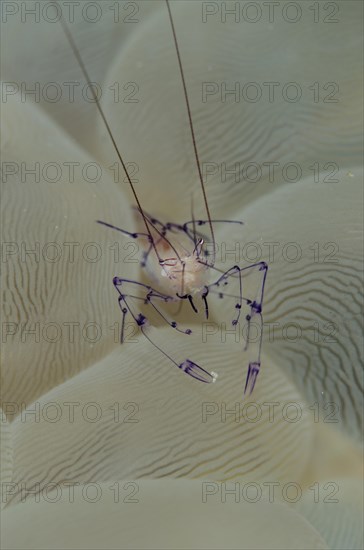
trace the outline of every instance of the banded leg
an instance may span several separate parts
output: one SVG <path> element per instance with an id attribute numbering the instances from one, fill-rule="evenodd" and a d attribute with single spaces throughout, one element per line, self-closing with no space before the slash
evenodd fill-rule
<path id="1" fill-rule="evenodd" d="M 239 288 L 237 295 L 229 295 L 236 299 L 235 307 L 238 311 L 237 315 L 232 321 L 233 326 L 238 323 L 240 316 L 243 301 L 250 309 L 250 313 L 245 317 L 248 323 L 247 340 L 243 351 L 249 351 L 254 357 L 248 362 L 248 370 L 244 390 L 244 394 L 252 394 L 260 369 L 261 363 L 260 359 L 263 335 L 263 319 L 262 315 L 265 284 L 268 269 L 268 265 L 264 262 L 261 262 L 242 268 L 236 265 L 228 270 L 213 283 L 208 286 L 209 291 L 216 293 L 223 299 L 226 294 L 221 290 L 221 286 L 227 286 L 231 278 L 238 278 Z M 254 299 L 246 298 L 243 295 L 243 282 L 244 276 L 255 272 L 259 273 L 260 278 L 259 289 Z M 259 322 L 258 324 L 259 336 L 257 344 L 253 352 L 250 350 L 251 346 L 249 341 L 251 325 L 254 318 L 258 318 Z"/>
<path id="2" fill-rule="evenodd" d="M 208 372 L 193 361 L 187 358 L 180 363 L 177 362 L 158 345 L 152 339 L 147 332 L 148 318 L 144 316 L 141 312 L 135 313 L 129 303 L 129 299 L 134 298 L 141 300 L 147 305 L 150 305 L 169 326 L 181 333 L 188 335 L 192 333 L 191 329 L 181 330 L 175 321 L 170 321 L 159 309 L 154 302 L 159 299 L 165 302 L 170 302 L 175 301 L 175 298 L 161 293 L 149 286 L 139 282 L 121 278 L 114 277 L 113 282 L 114 286 L 119 294 L 118 301 L 123 316 L 122 327 L 125 327 L 125 318 L 128 312 L 142 331 L 143 334 L 153 346 L 157 349 L 175 365 L 184 372 L 197 380 L 206 383 L 215 382 L 217 374 Z M 123 292 L 123 285 L 128 284 L 134 285 L 139 288 L 144 288 L 146 294 L 144 298 L 136 296 Z M 123 334 L 121 334 L 121 344 L 123 341 Z"/>

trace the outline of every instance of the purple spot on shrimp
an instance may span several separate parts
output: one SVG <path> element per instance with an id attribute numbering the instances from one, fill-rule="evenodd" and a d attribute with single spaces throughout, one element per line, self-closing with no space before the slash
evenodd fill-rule
<path id="1" fill-rule="evenodd" d="M 194 378 L 202 382 L 207 383 L 215 382 L 216 378 L 216 374 L 212 374 L 207 371 L 187 358 L 184 362 L 179 365 L 179 368 L 184 372 Z"/>
<path id="2" fill-rule="evenodd" d="M 143 326 L 145 325 L 147 320 L 145 316 L 140 313 L 137 318 L 136 321 L 138 326 Z"/>
<path id="3" fill-rule="evenodd" d="M 261 313 L 262 309 L 260 304 L 255 301 L 254 300 L 251 304 L 251 309 L 254 310 L 255 313 Z"/>

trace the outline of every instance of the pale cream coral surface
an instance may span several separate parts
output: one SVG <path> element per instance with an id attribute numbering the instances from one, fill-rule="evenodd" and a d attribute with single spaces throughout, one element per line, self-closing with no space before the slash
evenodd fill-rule
<path id="1" fill-rule="evenodd" d="M 133 232 L 137 229 L 128 184 L 113 179 L 114 152 L 92 102 L 22 102 L 21 89 L 2 104 L 3 161 L 20 165 L 58 163 L 63 169 L 61 179 L 53 184 L 40 172 L 39 181 L 22 180 L 21 171 L 3 178 L 3 240 L 6 244 L 3 313 L 1 461 L 3 548 L 302 548 L 362 548 L 363 481 L 361 444 L 362 416 L 362 333 L 360 306 L 363 226 L 360 127 L 361 92 L 358 23 L 361 10 L 358 2 L 340 2 L 340 24 L 289 24 L 281 19 L 254 25 L 201 21 L 202 2 L 172 2 L 201 157 L 215 171 L 207 186 L 210 209 L 215 217 L 245 221 L 239 233 L 229 225 L 215 226 L 217 249 L 234 250 L 235 243 L 256 243 L 269 267 L 264 306 L 264 322 L 279 327 L 273 338 L 265 334 L 261 371 L 253 396 L 241 401 L 247 366 L 241 348 L 216 336 L 204 342 L 198 325 L 188 344 L 167 325 L 154 328 L 158 343 L 182 361 L 187 354 L 219 375 L 215 384 L 203 385 L 172 366 L 139 332 L 134 340 L 120 347 L 113 328 L 121 320 L 112 280 L 115 275 L 139 281 L 143 276 L 138 262 L 115 261 L 113 243 L 129 244 L 127 239 L 96 223 L 100 219 Z M 139 2 L 138 24 L 115 24 L 109 15 L 93 26 L 80 19 L 70 28 L 93 78 L 103 84 L 102 104 L 124 157 L 139 165 L 137 191 L 144 207 L 165 221 L 183 222 L 190 218 L 191 193 L 199 216 L 204 215 L 179 74 L 164 2 Z M 13 17 L 4 27 L 8 55 L 3 79 L 16 82 L 81 80 L 80 71 L 59 25 L 22 23 Z M 201 101 L 201 82 L 299 81 L 305 91 L 314 83 L 340 82 L 339 103 L 313 102 L 309 93 L 298 103 L 262 101 L 258 103 Z M 272 184 L 265 166 L 258 183 L 222 181 L 221 164 L 253 161 L 259 164 L 275 159 L 282 166 L 293 161 L 303 168 L 300 181 L 288 182 L 278 172 Z M 102 170 L 102 178 L 93 184 L 79 176 L 71 183 L 65 165 L 96 163 Z M 138 103 L 115 102 L 110 85 L 136 81 L 140 92 Z M 230 317 L 231 302 L 210 300 L 211 323 Z M 311 166 L 338 165 L 337 182 L 325 182 L 333 166 L 324 168 L 317 183 Z M 294 262 L 282 253 L 288 242 L 302 255 Z M 57 243 L 63 252 L 57 261 L 50 260 L 48 243 Z M 101 335 L 94 341 L 81 330 L 96 323 Z M 293 342 L 287 335 L 286 326 L 300 326 L 301 336 Z M 85 256 L 85 248 L 100 253 L 96 262 Z M 216 265 L 222 269 L 231 265 L 218 254 Z M 33 56 L 23 48 L 31 37 Z M 335 340 L 326 339 L 334 322 Z M 263 243 L 277 243 L 275 253 Z M 320 330 L 311 337 L 316 322 Z M 331 252 L 335 261 L 324 261 Z"/>

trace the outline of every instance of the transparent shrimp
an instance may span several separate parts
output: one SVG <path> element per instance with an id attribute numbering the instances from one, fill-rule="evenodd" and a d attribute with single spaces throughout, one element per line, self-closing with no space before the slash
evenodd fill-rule
<path id="1" fill-rule="evenodd" d="M 150 284 L 125 278 L 121 275 L 115 275 L 112 282 L 116 292 L 121 314 L 120 343 L 124 343 L 126 319 L 130 317 L 145 337 L 168 361 L 193 378 L 204 383 L 214 383 L 219 375 L 189 358 L 175 360 L 173 353 L 167 352 L 163 343 L 157 343 L 151 329 L 161 322 L 166 323 L 177 336 L 191 337 L 194 329 L 176 321 L 172 313 L 173 306 L 178 303 L 177 317 L 186 302 L 195 317 L 209 319 L 209 303 L 213 300 L 231 300 L 231 326 L 236 327 L 241 320 L 247 323 L 247 338 L 242 350 L 248 368 L 243 393 L 250 395 L 254 389 L 261 365 L 261 353 L 263 334 L 263 299 L 268 266 L 264 261 L 243 267 L 234 264 L 224 272 L 216 267 L 216 245 L 214 228 L 215 224 L 243 225 L 243 221 L 213 219 L 211 215 L 201 169 L 187 89 L 175 27 L 169 1 L 165 0 L 185 99 L 186 108 L 203 203 L 206 215 L 203 219 L 195 219 L 192 208 L 191 220 L 181 223 L 159 220 L 146 212 L 133 184 L 108 122 L 103 111 L 80 53 L 65 21 L 61 20 L 62 27 L 84 76 L 91 89 L 94 101 L 107 131 L 134 197 L 143 231 L 132 232 L 101 220 L 96 222 L 140 242 L 144 250 L 139 264 L 145 272 Z M 254 295 L 244 297 L 244 281 L 246 277 L 254 278 L 257 287 Z M 252 345 L 249 337 L 251 325 L 254 319 L 259 329 L 259 336 Z M 208 235 L 201 231 L 208 227 Z"/>

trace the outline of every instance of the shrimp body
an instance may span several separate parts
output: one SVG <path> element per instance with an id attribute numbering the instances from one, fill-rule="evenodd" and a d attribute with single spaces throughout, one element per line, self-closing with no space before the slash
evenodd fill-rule
<path id="1" fill-rule="evenodd" d="M 150 262 L 153 265 L 149 269 L 153 278 L 158 280 L 164 291 L 171 295 L 175 294 L 177 298 L 184 294 L 191 294 L 193 295 L 201 293 L 208 283 L 208 265 L 200 259 L 201 248 L 202 242 L 190 253 L 183 249 L 179 249 L 178 245 L 173 247 L 179 252 L 179 257 L 174 256 L 172 249 L 168 246 L 163 246 L 164 255 L 162 260 L 158 260 L 155 255 L 151 255 Z"/>
<path id="2" fill-rule="evenodd" d="M 190 254 L 192 255 L 182 257 L 180 262 L 177 258 L 171 258 L 165 261 L 163 264 L 164 269 L 161 270 L 162 277 L 167 277 L 170 288 L 178 293 L 182 286 L 188 294 L 195 294 L 201 291 L 206 286 L 207 280 L 207 266 L 201 263 L 195 253 Z"/>

